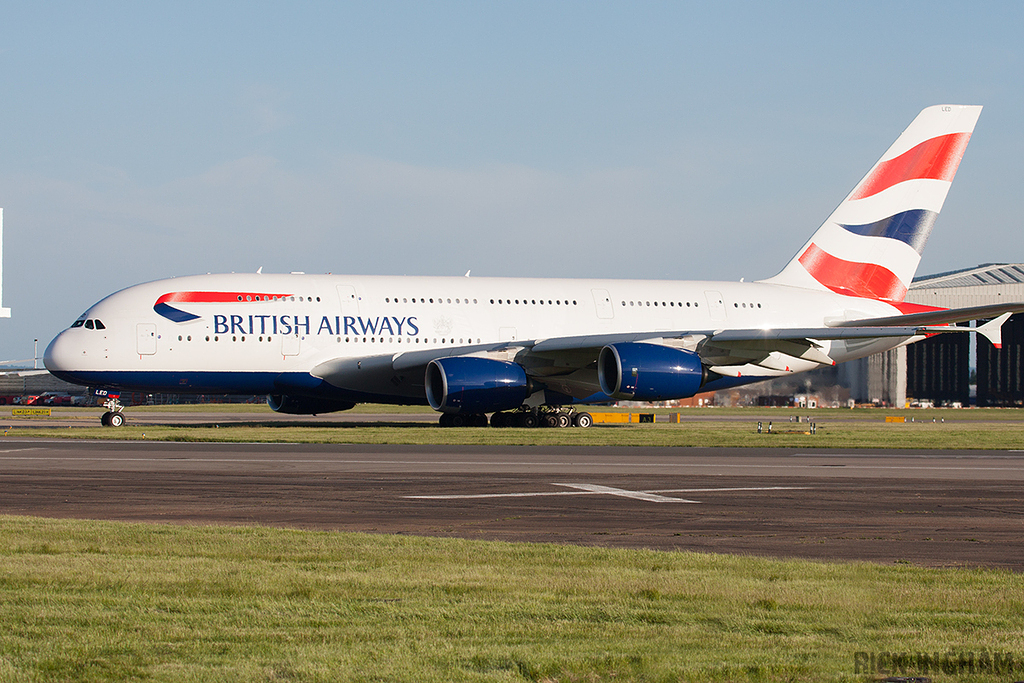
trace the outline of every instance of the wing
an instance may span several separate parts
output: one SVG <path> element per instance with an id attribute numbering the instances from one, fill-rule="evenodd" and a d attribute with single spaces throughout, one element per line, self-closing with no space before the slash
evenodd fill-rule
<path id="1" fill-rule="evenodd" d="M 1024 312 L 1024 301 L 1011 303 L 952 309 L 939 309 L 918 313 L 884 317 L 852 320 L 827 320 L 826 324 L 830 327 L 854 327 L 926 325 L 944 325 L 953 323 L 995 318 L 1007 313 L 1012 313 Z"/>
<path id="2" fill-rule="evenodd" d="M 609 345 L 639 342 L 667 346 L 698 354 L 702 363 L 719 376 L 769 378 L 836 364 L 822 342 L 837 341 L 906 340 L 939 333 L 979 332 L 999 347 L 1001 325 L 1015 312 L 1024 311 L 1024 303 L 939 310 L 905 315 L 855 320 L 829 320 L 824 327 L 805 328 L 655 331 L 557 337 L 421 350 L 384 355 L 334 359 L 318 364 L 310 374 L 336 387 L 358 394 L 423 399 L 425 369 L 432 360 L 469 356 L 520 364 L 535 383 L 579 400 L 591 399 L 602 393 L 596 365 L 602 349 Z M 960 327 L 951 324 L 997 315 L 995 319 L 976 328 Z"/>

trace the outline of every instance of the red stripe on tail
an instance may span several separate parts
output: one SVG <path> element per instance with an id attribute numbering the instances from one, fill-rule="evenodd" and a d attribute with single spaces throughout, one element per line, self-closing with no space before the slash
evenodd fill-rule
<path id="1" fill-rule="evenodd" d="M 851 195 L 850 200 L 856 200 L 871 196 L 902 182 L 917 179 L 934 179 L 952 181 L 970 138 L 970 133 L 952 133 L 927 140 L 895 158 L 879 163 Z"/>
<path id="2" fill-rule="evenodd" d="M 908 289 L 893 272 L 877 264 L 850 262 L 831 255 L 812 243 L 804 253 L 799 257 L 799 261 L 811 276 L 831 291 L 844 295 L 898 302 L 903 301 Z"/>

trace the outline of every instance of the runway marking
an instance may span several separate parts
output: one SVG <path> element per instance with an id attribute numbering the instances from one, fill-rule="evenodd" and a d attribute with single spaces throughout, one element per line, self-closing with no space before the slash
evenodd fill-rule
<path id="1" fill-rule="evenodd" d="M 651 490 L 650 493 L 682 493 L 705 492 L 722 492 L 745 491 L 760 491 L 783 490 L 809 490 L 814 487 L 790 486 L 767 486 L 765 487 L 739 487 L 705 488 L 673 489 Z"/>
<path id="2" fill-rule="evenodd" d="M 692 503 L 698 503 L 698 501 L 669 497 L 643 491 L 634 491 L 592 484 L 565 484 L 555 483 L 556 486 L 564 486 L 579 489 L 585 492 L 606 494 L 624 497 L 639 500 L 662 503 L 667 502 Z"/>
<path id="3" fill-rule="evenodd" d="M 580 490 L 572 491 L 524 492 L 516 493 L 470 494 L 420 495 L 403 496 L 408 499 L 444 500 L 532 497 L 567 496 L 602 494 L 619 496 L 651 502 L 672 502 L 697 504 L 701 501 L 657 495 L 665 493 L 715 492 L 791 490 L 807 490 L 813 487 L 785 486 L 679 489 L 635 491 L 591 484 L 570 484 L 555 483 L 551 485 L 571 487 Z"/>
<path id="4" fill-rule="evenodd" d="M 295 464 L 421 466 L 471 466 L 504 467 L 529 465 L 535 467 L 620 467 L 678 469 L 706 468 L 754 470 L 797 470 L 836 469 L 836 464 L 771 464 L 756 462 L 740 463 L 684 462 L 570 461 L 531 461 L 467 460 L 463 461 L 435 460 L 335 459 L 328 457 L 314 459 L 278 458 L 203 458 L 168 455 L 161 457 L 98 457 L 82 455 L 76 457 L 39 455 L 41 456 L 0 456 L 0 461 L 37 461 L 74 463 L 107 462 L 260 464 L 288 465 Z M 1020 472 L 1024 463 L 1013 467 L 997 467 L 917 465 L 842 464 L 843 469 L 852 470 L 963 471 L 999 471 Z M 938 455 L 934 459 L 1000 459 L 999 455 L 962 456 Z M 872 457 L 864 454 L 842 454 L 842 457 L 861 458 Z M 29 448 L 2 452 L 19 452 L 48 449 L 43 448 Z M 818 457 L 838 457 L 824 454 Z M 899 454 L 888 457 L 898 458 Z"/>

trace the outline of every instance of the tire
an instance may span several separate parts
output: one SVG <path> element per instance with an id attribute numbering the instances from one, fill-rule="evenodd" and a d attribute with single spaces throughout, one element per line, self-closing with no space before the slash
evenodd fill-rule
<path id="1" fill-rule="evenodd" d="M 471 426 L 478 427 L 488 427 L 488 417 L 484 414 L 476 414 L 472 416 Z"/>
<path id="2" fill-rule="evenodd" d="M 467 426 L 467 420 L 466 416 L 459 414 L 452 414 L 450 417 L 450 426 L 457 428 Z"/>
<path id="3" fill-rule="evenodd" d="M 572 421 L 569 415 L 565 413 L 559 413 L 557 416 L 557 428 L 566 428 L 571 425 Z"/>
<path id="4" fill-rule="evenodd" d="M 557 428 L 559 424 L 558 416 L 552 413 L 548 413 L 543 416 L 541 423 L 544 427 L 549 428 Z"/>
<path id="5" fill-rule="evenodd" d="M 112 413 L 108 411 L 104 413 L 101 417 L 101 422 L 102 426 L 106 427 L 110 426 L 109 420 Z"/>
<path id="6" fill-rule="evenodd" d="M 490 426 L 494 428 L 502 428 L 508 426 L 507 414 L 500 412 L 496 412 L 492 414 L 490 421 Z"/>
<path id="7" fill-rule="evenodd" d="M 125 417 L 123 413 L 119 412 L 113 412 L 109 414 L 108 425 L 112 427 L 120 427 L 124 425 L 125 421 Z"/>
<path id="8" fill-rule="evenodd" d="M 442 413 L 439 419 L 439 426 L 446 428 L 452 426 L 451 419 L 451 415 L 447 413 Z"/>
<path id="9" fill-rule="evenodd" d="M 522 413 L 520 420 L 520 426 L 524 428 L 534 428 L 538 426 L 539 422 L 537 415 L 531 412 L 532 413 Z"/>
<path id="10" fill-rule="evenodd" d="M 589 428 L 593 423 L 593 418 L 588 412 L 582 412 L 576 414 L 573 419 L 573 426 L 580 428 Z"/>

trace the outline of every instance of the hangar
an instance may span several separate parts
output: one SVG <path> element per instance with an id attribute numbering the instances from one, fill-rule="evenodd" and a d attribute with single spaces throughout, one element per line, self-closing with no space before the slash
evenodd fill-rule
<path id="1" fill-rule="evenodd" d="M 977 380 L 976 402 L 978 406 L 1024 406 L 1024 314 L 1015 314 L 1002 326 L 1003 344 L 999 350 L 977 335 L 944 334 L 911 345 L 849 363 L 841 371 L 841 380 L 850 387 L 853 398 L 859 402 L 879 402 L 903 407 L 911 399 L 949 405 L 967 405 L 971 404 L 970 383 L 971 356 L 976 358 Z M 1024 264 L 984 264 L 976 267 L 914 278 L 905 301 L 946 308 L 955 308 L 1024 301 Z"/>

